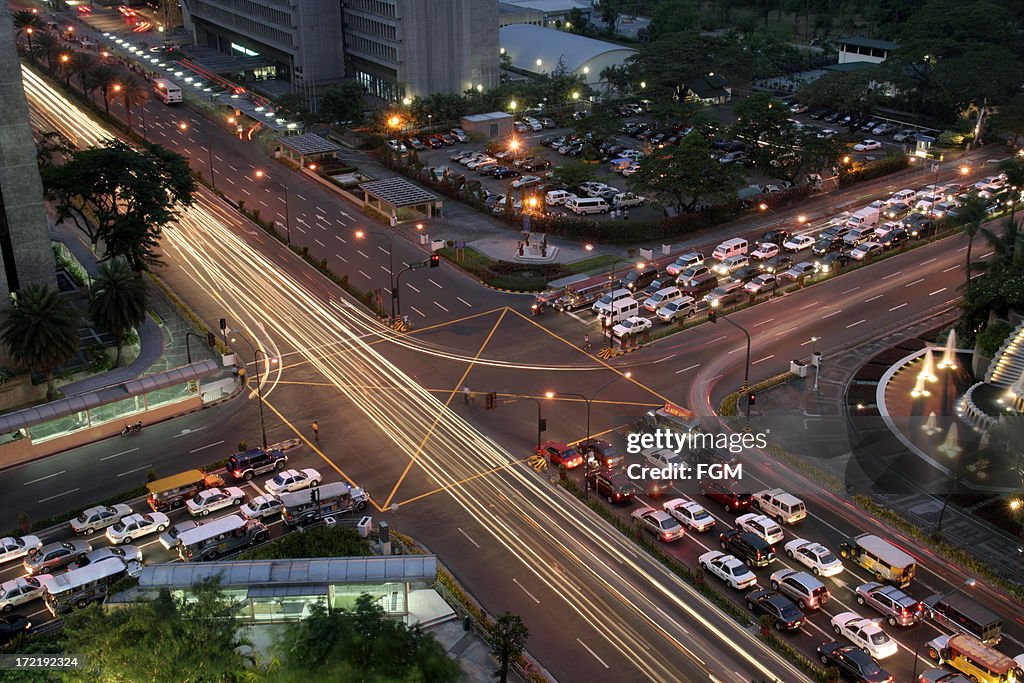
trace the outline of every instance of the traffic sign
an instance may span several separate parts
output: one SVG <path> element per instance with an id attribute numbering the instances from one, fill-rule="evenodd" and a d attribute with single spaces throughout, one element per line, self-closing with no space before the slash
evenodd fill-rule
<path id="1" fill-rule="evenodd" d="M 421 262 L 414 262 L 409 264 L 408 267 L 410 269 L 418 269 L 426 267 L 428 265 L 428 261 L 423 261 Z"/>

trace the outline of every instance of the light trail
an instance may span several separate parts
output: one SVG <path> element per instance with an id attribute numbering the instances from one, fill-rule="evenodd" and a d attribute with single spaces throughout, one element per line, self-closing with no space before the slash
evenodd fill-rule
<path id="1" fill-rule="evenodd" d="M 497 443 L 483 435 L 384 357 L 367 339 L 381 334 L 379 322 L 358 305 L 313 294 L 240 236 L 246 227 L 204 191 L 199 191 L 194 205 L 182 213 L 179 223 L 164 230 L 164 250 L 178 253 L 176 263 L 261 344 L 275 348 L 266 329 L 294 350 L 392 442 L 398 452 L 409 454 L 437 485 L 446 489 L 469 520 L 474 520 L 570 609 L 608 641 L 618 656 L 653 681 L 706 680 L 748 681 L 735 668 L 794 683 L 808 679 L 746 631 L 727 619 L 721 627 L 703 615 L 717 612 L 702 596 L 651 559 L 637 554 L 632 542 L 561 491 L 542 482 Z M 35 79 L 30 100 L 42 112 L 59 110 L 61 124 L 81 144 L 96 144 L 109 136 L 83 113 Z M 319 351 L 341 341 L 347 349 L 325 355 Z M 246 320 L 261 321 L 265 327 L 256 333 Z M 493 476 L 471 478 L 475 473 L 495 468 Z M 335 291 L 325 278 L 320 290 Z M 691 647 L 710 655 L 705 662 Z"/>

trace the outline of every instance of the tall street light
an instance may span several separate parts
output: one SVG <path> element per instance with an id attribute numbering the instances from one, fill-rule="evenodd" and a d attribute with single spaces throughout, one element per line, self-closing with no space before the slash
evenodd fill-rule
<path id="1" fill-rule="evenodd" d="M 631 372 L 627 371 L 613 378 L 593 392 L 589 398 L 583 394 L 571 392 L 562 393 L 561 395 L 578 397 L 584 401 L 587 407 L 586 418 L 586 437 L 584 441 L 585 446 L 589 447 L 591 428 L 591 413 L 592 403 L 600 392 L 621 378 L 631 378 Z M 585 458 L 585 474 L 589 476 L 590 470 L 590 460 L 589 453 Z M 585 478 L 586 485 L 589 491 L 589 480 Z M 550 392 L 552 398 L 556 395 Z"/>
<path id="2" fill-rule="evenodd" d="M 740 392 L 747 396 L 746 414 L 749 419 L 750 411 L 750 399 L 748 394 L 749 386 L 749 379 L 751 347 L 751 337 L 748 331 L 743 327 L 730 319 L 723 314 L 717 311 L 720 305 L 720 300 L 716 299 L 712 299 L 711 304 L 711 312 L 708 317 L 712 322 L 716 322 L 718 316 L 741 331 L 746 335 L 746 359 L 743 386 Z"/>
<path id="3" fill-rule="evenodd" d="M 283 183 L 279 183 L 284 190 L 285 204 L 285 217 L 286 221 L 285 225 L 286 229 L 286 242 L 290 247 L 290 222 L 289 199 L 289 187 L 287 181 L 287 175 Z M 258 169 L 254 172 L 254 176 L 258 181 L 270 176 L 268 176 L 262 169 Z"/>
<path id="4" fill-rule="evenodd" d="M 253 351 L 256 377 L 260 422 L 262 437 L 262 445 L 265 450 L 267 447 L 267 435 L 265 427 L 262 390 L 262 383 L 260 377 L 259 363 L 260 361 L 259 356 L 261 352 L 266 359 L 266 353 L 260 348 L 256 348 L 248 338 L 240 335 L 229 338 L 232 343 L 238 340 L 244 341 L 250 348 Z"/>
<path id="5" fill-rule="evenodd" d="M 213 162 L 212 137 L 212 124 L 208 124 L 206 134 L 208 154 L 208 164 L 210 172 L 210 176 L 211 188 L 215 190 L 215 170 Z M 183 132 L 187 131 L 190 126 L 188 122 L 183 121 L 178 124 L 179 129 Z"/>
<path id="6" fill-rule="evenodd" d="M 920 627 L 915 649 L 913 673 L 910 681 L 917 681 L 918 665 L 920 649 L 924 639 L 925 630 Z M 939 597 L 936 604 L 950 597 L 964 588 L 972 587 L 976 585 L 976 579 L 972 578 L 968 578 L 961 584 L 949 592 Z"/>
<path id="7" fill-rule="evenodd" d="M 395 285 L 395 277 L 393 265 L 393 248 L 391 236 L 387 233 L 376 231 L 370 231 L 358 230 L 355 234 L 358 239 L 363 239 L 368 235 L 372 235 L 384 238 L 388 244 L 389 266 L 389 287 L 391 303 L 391 317 L 392 321 L 397 320 L 397 313 L 399 294 Z"/>
<path id="8" fill-rule="evenodd" d="M 820 359 L 816 353 L 816 342 L 822 338 L 813 335 L 810 340 L 812 344 L 812 363 L 815 368 L 815 374 L 814 391 L 818 391 L 819 385 Z"/>
<path id="9" fill-rule="evenodd" d="M 542 407 L 539 399 L 531 396 L 520 395 L 515 398 L 533 401 L 537 407 L 537 434 L 536 449 L 539 454 L 540 451 L 542 438 L 542 434 L 546 429 L 546 424 L 542 416 Z M 545 393 L 545 398 L 549 399 L 554 398 L 555 394 L 554 392 L 549 391 Z"/>

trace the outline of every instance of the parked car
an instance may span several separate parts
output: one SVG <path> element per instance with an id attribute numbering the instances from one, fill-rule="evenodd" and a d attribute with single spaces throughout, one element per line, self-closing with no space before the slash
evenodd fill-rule
<path id="1" fill-rule="evenodd" d="M 517 178 L 521 175 L 519 171 L 511 168 L 502 166 L 503 167 L 497 167 L 491 170 L 491 175 L 498 179 Z M 514 181 L 512 186 L 515 186 Z"/>
<path id="2" fill-rule="evenodd" d="M 73 533 L 88 535 L 117 522 L 126 515 L 132 514 L 132 510 L 129 505 L 119 503 L 111 506 L 96 506 L 87 509 L 68 522 Z"/>
<path id="3" fill-rule="evenodd" d="M 699 564 L 705 571 L 714 575 L 721 579 L 731 588 L 735 590 L 741 590 L 754 586 L 757 582 L 757 577 L 742 561 L 732 555 L 717 551 L 711 551 L 701 555 L 698 559 Z"/>
<path id="4" fill-rule="evenodd" d="M 250 481 L 254 475 L 262 474 L 272 470 L 281 470 L 287 465 L 288 457 L 284 451 L 277 449 L 270 449 L 254 448 L 245 451 L 233 454 L 226 463 L 226 470 L 237 480 Z"/>
<path id="5" fill-rule="evenodd" d="M 899 131 L 893 135 L 893 140 L 897 142 L 910 142 L 914 141 L 916 134 L 915 130 L 909 129 L 904 129 Z"/>
<path id="6" fill-rule="evenodd" d="M 744 284 L 744 290 L 749 293 L 754 294 L 760 294 L 771 288 L 775 287 L 776 279 L 775 275 L 770 273 L 765 273 L 754 276 L 754 278 Z"/>
<path id="7" fill-rule="evenodd" d="M 531 186 L 539 183 L 543 180 L 535 175 L 526 175 L 512 182 L 511 185 L 514 189 L 518 189 Z"/>
<path id="8" fill-rule="evenodd" d="M 793 280 L 794 281 L 800 278 L 814 273 L 815 267 L 813 263 L 804 261 L 797 264 L 788 270 L 779 275 L 779 279 Z"/>
<path id="9" fill-rule="evenodd" d="M 853 149 L 856 151 L 870 151 L 879 149 L 883 146 L 881 142 L 871 139 L 866 139 L 854 145 Z"/>
<path id="10" fill-rule="evenodd" d="M 657 317 L 664 322 L 671 323 L 679 319 L 691 316 L 696 311 L 696 304 L 695 299 L 691 296 L 683 296 L 683 297 L 667 303 L 658 309 L 656 313 Z"/>
<path id="11" fill-rule="evenodd" d="M 792 601 L 780 593 L 765 589 L 759 589 L 746 594 L 745 601 L 748 609 L 758 615 L 765 614 L 772 618 L 777 631 L 791 631 L 798 630 L 804 622 L 806 616 Z"/>

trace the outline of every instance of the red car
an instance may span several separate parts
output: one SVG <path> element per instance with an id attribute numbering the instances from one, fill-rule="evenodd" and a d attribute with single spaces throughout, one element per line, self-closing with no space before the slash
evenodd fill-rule
<path id="1" fill-rule="evenodd" d="M 573 448 L 563 443 L 551 441 L 545 441 L 540 447 L 536 453 L 548 459 L 552 465 L 560 465 L 564 464 L 567 469 L 573 469 L 583 464 L 583 456 Z"/>
<path id="2" fill-rule="evenodd" d="M 699 484 L 699 488 L 702 494 L 709 497 L 724 506 L 727 511 L 736 513 L 750 508 L 752 503 L 752 495 L 744 489 L 740 482 L 702 478 Z"/>

